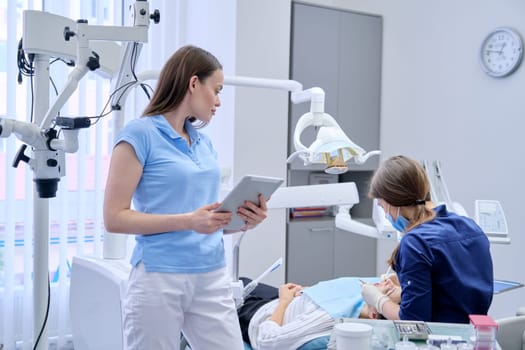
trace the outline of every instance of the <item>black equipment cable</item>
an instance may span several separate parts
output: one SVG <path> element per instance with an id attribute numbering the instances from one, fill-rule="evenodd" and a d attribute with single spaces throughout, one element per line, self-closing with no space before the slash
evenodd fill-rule
<path id="1" fill-rule="evenodd" d="M 48 284 L 48 289 L 46 313 L 44 318 L 43 323 L 38 336 L 33 347 L 33 350 L 37 349 L 39 343 L 42 335 L 46 326 L 49 314 L 50 302 L 50 291 L 49 272 L 47 280 Z"/>

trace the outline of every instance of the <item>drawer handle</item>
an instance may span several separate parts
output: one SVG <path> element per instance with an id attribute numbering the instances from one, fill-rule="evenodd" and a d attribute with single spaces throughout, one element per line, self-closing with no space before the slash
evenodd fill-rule
<path id="1" fill-rule="evenodd" d="M 332 228 L 310 228 L 309 230 L 312 232 L 325 232 L 332 231 Z"/>

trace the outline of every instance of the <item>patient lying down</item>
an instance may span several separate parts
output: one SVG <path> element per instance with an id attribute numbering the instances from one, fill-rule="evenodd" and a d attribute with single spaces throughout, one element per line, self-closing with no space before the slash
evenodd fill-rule
<path id="1" fill-rule="evenodd" d="M 244 340 L 255 349 L 265 350 L 274 349 L 300 349 L 305 344 L 314 339 L 325 336 L 329 336 L 337 318 L 347 317 L 362 318 L 377 317 L 375 310 L 368 309 L 361 296 L 361 289 L 359 279 L 354 277 L 346 277 L 321 282 L 311 287 L 304 287 L 291 283 L 284 284 L 278 289 L 265 285 L 260 285 L 247 297 L 243 306 L 239 309 L 238 313 Z M 380 282 L 378 278 L 364 278 L 363 280 L 371 283 L 375 282 L 378 287 L 395 302 L 400 302 L 400 288 L 391 278 Z"/>

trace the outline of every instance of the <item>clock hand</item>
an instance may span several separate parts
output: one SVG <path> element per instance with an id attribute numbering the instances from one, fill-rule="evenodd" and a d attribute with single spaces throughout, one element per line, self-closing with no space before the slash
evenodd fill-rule
<path id="1" fill-rule="evenodd" d="M 506 46 L 506 42 L 504 42 L 500 49 L 498 53 L 499 53 L 500 56 L 503 52 L 504 47 Z"/>

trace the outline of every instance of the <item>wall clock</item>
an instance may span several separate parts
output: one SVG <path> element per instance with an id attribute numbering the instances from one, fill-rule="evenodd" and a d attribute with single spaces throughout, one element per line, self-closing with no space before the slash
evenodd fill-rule
<path id="1" fill-rule="evenodd" d="M 522 60 L 523 52 L 523 42 L 519 33 L 512 29 L 507 27 L 501 27 L 493 30 L 487 34 L 481 45 L 480 54 L 481 64 L 485 72 L 492 77 L 504 77 L 513 73 L 519 66 Z"/>

